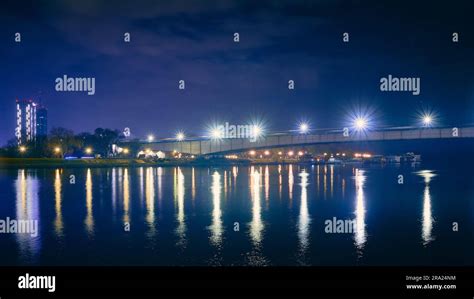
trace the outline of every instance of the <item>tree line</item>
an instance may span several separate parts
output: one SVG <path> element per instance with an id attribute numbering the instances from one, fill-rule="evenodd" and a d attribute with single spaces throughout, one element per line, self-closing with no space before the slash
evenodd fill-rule
<path id="1" fill-rule="evenodd" d="M 16 139 L 9 140 L 6 146 L 0 149 L 0 156 L 7 157 L 32 157 L 61 158 L 69 156 L 82 156 L 87 155 L 91 156 L 110 157 L 112 154 L 112 144 L 116 144 L 125 138 L 118 130 L 103 128 L 96 128 L 93 133 L 85 132 L 76 134 L 71 130 L 60 127 L 56 127 L 51 129 L 50 133 L 45 137 L 39 137 L 34 141 L 28 142 L 19 146 Z M 136 142 L 131 142 L 130 145 L 133 149 L 129 149 L 131 153 L 134 148 L 138 146 Z"/>

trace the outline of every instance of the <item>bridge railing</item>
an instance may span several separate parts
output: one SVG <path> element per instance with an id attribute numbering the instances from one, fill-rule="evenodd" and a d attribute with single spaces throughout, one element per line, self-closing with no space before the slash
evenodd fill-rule
<path id="1" fill-rule="evenodd" d="M 322 132 L 307 134 L 272 134 L 264 136 L 253 142 L 249 139 L 240 138 L 230 139 L 213 139 L 205 138 L 187 139 L 183 141 L 164 140 L 152 142 L 144 142 L 143 147 L 149 148 L 154 150 L 171 151 L 200 155 L 256 149 L 314 144 L 333 143 L 371 141 L 396 140 L 431 139 L 446 138 L 474 138 L 474 127 L 413 128 L 411 127 L 400 127 L 398 128 L 388 128 L 381 130 L 374 130 L 363 132 L 351 132 L 347 135 L 344 135 L 344 130 L 327 130 Z"/>

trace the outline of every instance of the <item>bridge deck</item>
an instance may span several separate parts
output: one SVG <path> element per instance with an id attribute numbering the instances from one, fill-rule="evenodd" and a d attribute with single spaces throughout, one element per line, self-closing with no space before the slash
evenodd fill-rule
<path id="1" fill-rule="evenodd" d="M 337 143 L 367 141 L 400 140 L 433 139 L 437 139 L 474 138 L 474 127 L 469 127 L 455 128 L 452 127 L 448 128 L 428 128 L 398 129 L 382 130 L 351 134 L 344 136 L 343 131 L 338 132 L 334 131 L 302 135 L 281 134 L 267 135 L 252 143 L 249 139 L 220 139 L 216 140 L 206 139 L 202 139 L 179 141 L 164 140 L 149 143 L 143 141 L 143 148 L 151 149 L 155 151 L 171 151 L 175 150 L 179 152 L 197 155 L 249 150 L 254 149 L 302 145 L 330 143 Z"/>

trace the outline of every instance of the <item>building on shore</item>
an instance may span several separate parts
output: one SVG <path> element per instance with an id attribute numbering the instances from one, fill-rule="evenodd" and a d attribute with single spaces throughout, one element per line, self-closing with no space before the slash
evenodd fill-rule
<path id="1" fill-rule="evenodd" d="M 47 110 L 44 106 L 40 105 L 31 99 L 16 99 L 16 125 L 15 134 L 17 141 L 18 145 L 36 141 L 38 137 L 47 137 L 47 119 L 48 117 Z"/>

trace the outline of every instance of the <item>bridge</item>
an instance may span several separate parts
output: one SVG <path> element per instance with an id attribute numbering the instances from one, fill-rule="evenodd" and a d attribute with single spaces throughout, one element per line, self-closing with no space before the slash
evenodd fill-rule
<path id="1" fill-rule="evenodd" d="M 237 138 L 233 139 L 229 138 L 213 139 L 209 137 L 186 138 L 180 141 L 173 139 L 169 139 L 157 140 L 152 142 L 144 141 L 140 141 L 143 150 L 149 149 L 153 151 L 160 151 L 167 152 L 176 151 L 187 154 L 198 155 L 221 154 L 251 150 L 266 149 L 272 148 L 321 144 L 361 142 L 370 141 L 422 140 L 427 139 L 445 139 L 474 138 L 474 126 L 466 127 L 419 128 L 411 127 L 403 127 L 376 129 L 368 131 L 362 131 L 344 132 L 344 130 L 314 130 L 310 133 L 306 134 L 297 134 L 289 132 L 267 134 L 258 138 L 254 143 L 250 139 L 242 138 Z"/>

